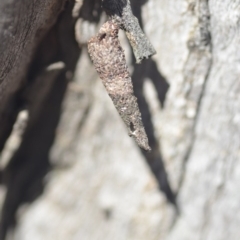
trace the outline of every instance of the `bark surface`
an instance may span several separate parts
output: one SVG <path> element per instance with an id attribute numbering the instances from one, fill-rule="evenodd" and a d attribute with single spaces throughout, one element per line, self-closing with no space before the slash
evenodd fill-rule
<path id="1" fill-rule="evenodd" d="M 240 0 L 147 0 L 131 0 L 133 12 L 158 54 L 140 64 L 136 64 L 125 34 L 120 34 L 120 40 L 125 52 L 127 62 L 131 72 L 134 89 L 152 152 L 143 152 L 128 135 L 127 131 L 97 75 L 87 53 L 87 41 L 96 34 L 106 17 L 102 12 L 99 0 L 90 0 L 71 2 L 49 0 L 41 1 L 2 1 L 0 5 L 0 96 L 1 100 L 0 111 L 1 189 L 0 200 L 2 207 L 0 230 L 0 239 L 33 240 L 98 239 L 113 240 L 211 240 L 240 239 L 239 223 L 240 194 L 238 190 L 240 179 L 240 112 L 239 83 L 240 67 L 239 57 L 240 47 Z"/>

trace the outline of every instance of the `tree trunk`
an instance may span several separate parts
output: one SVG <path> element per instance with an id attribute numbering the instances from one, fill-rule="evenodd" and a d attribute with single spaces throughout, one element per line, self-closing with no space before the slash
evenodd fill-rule
<path id="1" fill-rule="evenodd" d="M 75 1 L 44 0 L 39 3 L 32 1 L 2 0 L 0 4 L 0 102 L 0 159 L 1 176 L 0 201 L 2 208 L 0 227 L 0 240 L 53 240 L 77 239 L 132 240 L 211 240 L 240 239 L 239 223 L 240 194 L 238 188 L 240 177 L 240 110 L 239 89 L 240 63 L 238 59 L 240 50 L 240 0 L 219 1 L 215 0 L 131 0 L 133 12 L 148 37 L 157 51 L 157 55 L 145 61 L 140 65 L 136 63 L 124 33 L 119 34 L 126 55 L 143 121 L 152 151 L 148 153 L 141 150 L 128 135 L 125 127 L 98 77 L 87 52 L 87 42 L 97 31 L 106 18 L 100 7 L 100 0 Z"/>

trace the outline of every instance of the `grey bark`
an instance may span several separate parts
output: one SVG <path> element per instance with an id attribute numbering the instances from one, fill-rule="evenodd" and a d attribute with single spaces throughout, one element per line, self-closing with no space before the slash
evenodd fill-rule
<path id="1" fill-rule="evenodd" d="M 11 64 L 11 57 L 20 56 L 10 68 L 0 68 L 3 73 L 10 71 L 1 82 L 6 89 L 2 95 L 6 98 L 0 108 L 7 112 L 1 119 L 1 125 L 8 123 L 8 131 L 1 127 L 0 138 L 2 168 L 2 200 L 7 190 L 10 206 L 3 208 L 2 217 L 7 215 L 15 206 L 16 214 L 11 214 L 11 219 L 5 219 L 5 224 L 12 225 L 16 215 L 17 225 L 13 230 L 8 232 L 8 239 L 28 240 L 53 239 L 65 239 L 174 240 L 227 239 L 236 240 L 240 238 L 239 226 L 240 222 L 239 214 L 240 196 L 238 189 L 239 181 L 240 140 L 239 63 L 240 37 L 239 33 L 240 1 L 194 0 L 150 0 L 146 1 L 132 0 L 133 11 L 156 50 L 158 55 L 136 66 L 127 41 L 123 33 L 121 39 L 132 74 L 135 91 L 152 152 L 148 153 L 142 152 L 127 135 L 127 131 L 118 116 L 89 59 L 85 45 L 104 20 L 98 0 L 87 0 L 75 7 L 75 20 L 71 21 L 71 6 L 61 13 L 56 24 L 52 26 L 62 6 L 59 0 L 53 14 L 48 15 L 50 7 L 41 12 L 43 1 L 35 6 L 37 12 L 41 13 L 33 24 L 28 36 L 21 41 L 16 37 L 13 42 L 4 40 L 1 45 L 0 65 L 8 59 Z M 29 118 L 25 130 L 17 131 L 21 118 L 16 116 L 23 107 L 18 105 L 20 99 L 27 107 Z M 42 42 L 34 40 L 35 32 L 42 24 L 46 24 L 45 29 L 51 29 L 48 34 L 42 32 Z M 52 38 L 54 46 L 58 46 L 47 60 L 43 61 Z M 82 52 L 78 51 L 73 40 L 73 29 L 76 24 L 77 39 Z M 27 80 L 26 87 L 22 87 L 23 76 L 31 76 L 32 81 Z M 1 35 L 5 32 L 1 21 L 0 35 L 3 40 L 12 35 Z M 38 85 L 41 78 L 48 82 L 47 89 Z M 12 48 L 25 40 L 29 43 L 18 49 Z M 44 191 L 39 193 L 44 175 L 46 184 Z M 9 12 L 5 10 L 0 19 L 9 19 L 4 15 Z M 19 197 L 19 202 L 11 201 L 15 195 Z M 28 31 L 23 25 L 19 34 Z M 38 71 L 29 71 L 30 64 Z M 16 139 L 20 139 L 20 148 L 16 143 Z M 80 55 L 75 73 L 75 63 Z M 60 50 L 62 57 L 55 57 Z M 19 13 L 25 21 L 32 18 L 26 18 Z M 14 26 L 20 24 L 21 17 Z M 50 18 L 50 22 L 41 20 Z M 73 73 L 73 80 L 68 83 Z M 51 164 L 52 170 L 47 172 Z M 3 10 L 3 0 L 0 5 Z"/>

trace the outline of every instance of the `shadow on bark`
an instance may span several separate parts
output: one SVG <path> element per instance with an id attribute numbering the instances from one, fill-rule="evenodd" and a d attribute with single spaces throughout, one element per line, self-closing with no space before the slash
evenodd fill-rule
<path id="1" fill-rule="evenodd" d="M 4 240 L 9 229 L 15 226 L 15 218 L 16 213 L 21 204 L 34 201 L 38 196 L 42 194 L 44 187 L 44 177 L 50 169 L 49 152 L 54 141 L 56 129 L 60 118 L 62 101 L 69 81 L 75 69 L 76 64 L 80 54 L 80 50 L 75 40 L 75 35 L 74 31 L 75 21 L 72 17 L 72 10 L 74 5 L 74 1 L 70 1 L 66 6 L 65 10 L 54 27 L 50 31 L 42 42 L 36 54 L 35 59 L 29 69 L 28 77 L 26 83 L 17 96 L 17 100 L 24 103 L 29 112 L 29 119 L 27 126 L 23 135 L 21 144 L 1 174 L 2 184 L 6 185 L 7 191 L 1 214 L 0 229 L 0 240 Z M 20 107 L 18 107 L 10 117 L 15 119 Z M 8 129 L 8 135 L 4 134 L 5 139 L 8 137 L 11 131 Z M 12 121 L 9 129 L 11 129 L 15 121 Z"/>
<path id="2" fill-rule="evenodd" d="M 67 84 L 65 77 L 63 72 L 58 78 L 53 86 L 39 112 L 37 118 L 30 119 L 29 124 L 23 137 L 22 142 L 18 150 L 14 155 L 8 165 L 4 170 L 3 177 L 3 181 L 7 188 L 7 192 L 2 211 L 0 230 L 0 239 L 4 239 L 8 228 L 13 226 L 15 223 L 15 213 L 20 205 L 26 202 L 31 202 L 37 198 L 42 193 L 44 186 L 43 181 L 44 177 L 50 168 L 49 157 L 48 157 L 50 149 L 54 140 L 56 126 L 57 126 L 61 111 L 61 104 Z"/>
<path id="3" fill-rule="evenodd" d="M 150 59 L 143 62 L 142 65 L 134 65 L 134 71 L 132 77 L 134 87 L 134 91 L 137 98 L 139 106 L 142 116 L 143 123 L 149 140 L 149 144 L 152 150 L 153 151 L 148 152 L 141 150 L 150 168 L 155 176 L 160 188 L 166 196 L 167 200 L 172 204 L 176 205 L 175 195 L 172 190 L 168 179 L 161 153 L 159 146 L 159 142 L 154 134 L 154 127 L 152 121 L 152 116 L 147 102 L 143 93 L 143 89 L 145 80 L 146 78 L 150 78 L 158 94 L 158 99 L 163 107 L 166 93 L 169 87 L 167 82 L 159 72 L 157 68 L 156 63 Z"/>
<path id="4" fill-rule="evenodd" d="M 169 87 L 169 85 L 165 79 L 158 70 L 156 62 L 152 58 L 144 61 L 141 65 L 137 64 L 134 64 L 134 70 L 132 76 L 133 83 L 134 87 L 134 91 L 137 98 L 142 117 L 146 132 L 148 136 L 149 142 L 150 147 L 152 148 L 152 152 L 146 152 L 141 150 L 149 166 L 156 178 L 158 182 L 160 190 L 164 193 L 166 197 L 169 202 L 176 206 L 176 194 L 172 191 L 162 157 L 161 152 L 158 141 L 154 134 L 154 129 L 152 121 L 152 118 L 148 104 L 143 93 L 144 82 L 147 78 L 151 80 L 154 86 L 158 96 L 158 100 L 163 108 L 164 106 L 165 97 Z M 148 0 L 131 0 L 132 7 L 134 15 L 138 18 L 140 25 L 143 30 L 142 7 Z M 136 61 L 132 55 L 132 62 Z"/>

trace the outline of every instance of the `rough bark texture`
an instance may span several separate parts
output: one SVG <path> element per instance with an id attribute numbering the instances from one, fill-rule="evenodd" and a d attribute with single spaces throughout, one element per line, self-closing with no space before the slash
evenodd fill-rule
<path id="1" fill-rule="evenodd" d="M 240 0 L 194 0 L 131 0 L 133 12 L 157 51 L 157 55 L 139 65 L 135 64 L 126 37 L 122 33 L 121 40 L 131 72 L 135 92 L 152 152 L 142 152 L 127 134 L 126 130 L 96 73 L 87 53 L 86 43 L 97 31 L 104 19 L 98 0 L 77 1 L 72 18 L 73 2 L 69 2 L 59 16 L 64 1 L 42 1 L 33 3 L 36 18 L 27 17 L 32 10 L 26 1 L 16 1 L 16 9 L 12 7 L 13 0 L 0 2 L 0 36 L 1 42 L 0 69 L 1 73 L 0 92 L 5 101 L 1 100 L 1 124 L 0 133 L 1 163 L 1 199 L 3 203 L 1 218 L 1 240 L 7 235 L 7 239 L 24 240 L 81 239 L 94 240 L 98 239 L 113 240 L 211 240 L 240 239 L 239 223 L 240 195 L 238 189 L 240 178 L 240 113 L 239 84 L 240 66 L 239 60 L 240 44 Z M 18 10 L 20 18 L 6 22 Z M 38 42 L 35 38 L 38 29 L 44 29 Z M 79 47 L 74 40 L 74 27 Z"/>

